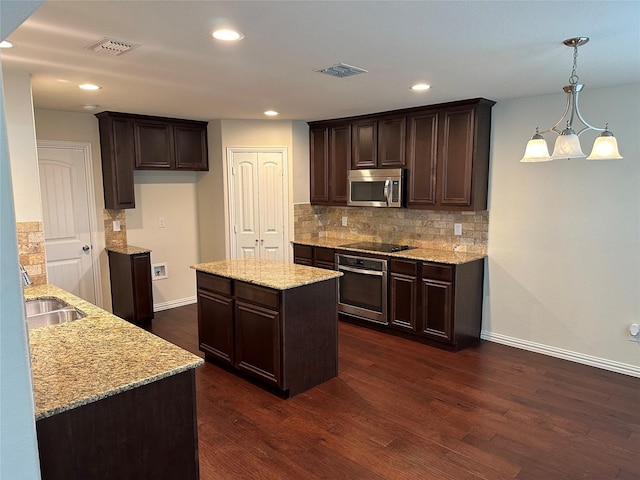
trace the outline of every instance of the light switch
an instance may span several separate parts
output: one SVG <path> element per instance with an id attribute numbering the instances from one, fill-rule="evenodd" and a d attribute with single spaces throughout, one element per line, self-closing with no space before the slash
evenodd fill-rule
<path id="1" fill-rule="evenodd" d="M 348 217 L 346 216 L 342 216 L 342 226 L 347 226 L 348 224 Z"/>
<path id="2" fill-rule="evenodd" d="M 113 230 L 114 232 L 118 232 L 121 231 L 121 225 L 119 220 L 114 220 L 113 223 Z"/>
<path id="3" fill-rule="evenodd" d="M 454 235 L 460 236 L 461 234 L 462 236 L 462 224 L 458 223 L 455 223 L 454 226 Z"/>

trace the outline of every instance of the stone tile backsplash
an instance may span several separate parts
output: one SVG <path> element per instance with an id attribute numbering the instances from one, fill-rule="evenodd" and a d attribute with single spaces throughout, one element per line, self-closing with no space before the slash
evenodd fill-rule
<path id="1" fill-rule="evenodd" d="M 321 206 L 306 204 L 294 204 L 295 239 L 323 236 L 356 241 L 378 241 L 386 243 L 407 244 L 418 247 L 443 249 L 464 252 L 486 254 L 488 235 L 488 226 L 489 216 L 488 211 L 470 212 L 456 212 L 389 208 Z M 462 224 L 462 236 L 454 236 L 454 227 L 456 223 Z M 347 217 L 347 226 L 342 226 L 342 217 Z"/>
<path id="2" fill-rule="evenodd" d="M 34 285 L 43 285 L 47 283 L 47 278 L 45 248 L 45 236 L 42 222 L 32 221 L 30 222 L 16 222 L 16 229 L 18 245 L 19 260 L 29 275 Z"/>
<path id="3" fill-rule="evenodd" d="M 113 210 L 105 209 L 103 212 L 103 216 L 105 236 L 105 248 L 122 248 L 127 245 L 126 222 L 125 210 Z M 113 223 L 114 219 L 120 221 L 120 226 L 121 230 L 118 232 L 113 231 Z"/>

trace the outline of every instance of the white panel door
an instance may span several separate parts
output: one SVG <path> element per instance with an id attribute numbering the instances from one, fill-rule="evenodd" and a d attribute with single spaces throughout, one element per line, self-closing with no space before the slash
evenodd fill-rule
<path id="1" fill-rule="evenodd" d="M 231 253 L 233 258 L 252 256 L 283 261 L 286 259 L 286 222 L 287 218 L 286 201 L 286 185 L 284 173 L 286 158 L 286 149 L 229 149 L 228 155 L 233 187 L 230 201 L 232 245 Z"/>
<path id="2" fill-rule="evenodd" d="M 260 207 L 259 214 L 260 236 L 260 257 L 276 260 L 284 261 L 284 234 L 283 230 L 284 224 L 282 195 L 283 183 L 282 154 L 278 152 L 259 153 L 258 161 L 259 169 L 259 191 Z"/>
<path id="3" fill-rule="evenodd" d="M 87 187 L 84 150 L 80 148 L 60 148 L 38 146 L 38 158 L 45 238 L 45 247 L 48 282 L 66 290 L 90 302 L 96 303 L 93 266 Z"/>
<path id="4" fill-rule="evenodd" d="M 232 169 L 234 181 L 235 199 L 234 205 L 235 209 L 235 222 L 236 252 L 235 257 L 259 257 L 259 241 L 260 237 L 259 216 L 258 171 L 257 153 L 249 152 L 243 152 L 234 154 L 234 164 Z"/>

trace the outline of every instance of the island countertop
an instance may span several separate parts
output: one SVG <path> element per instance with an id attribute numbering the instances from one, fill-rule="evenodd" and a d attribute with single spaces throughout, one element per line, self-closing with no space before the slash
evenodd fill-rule
<path id="1" fill-rule="evenodd" d="M 340 272 L 312 267 L 272 260 L 256 258 L 239 258 L 199 264 L 191 266 L 195 270 L 228 278 L 280 290 L 284 290 L 343 276 Z"/>
<path id="2" fill-rule="evenodd" d="M 353 252 L 376 253 L 386 256 L 396 258 L 439 263 L 450 264 L 455 265 L 475 261 L 486 257 L 486 255 L 477 253 L 458 252 L 451 250 L 418 247 L 394 252 L 373 252 L 366 250 L 362 250 L 346 246 L 359 240 L 352 240 L 328 237 L 315 237 L 313 238 L 297 239 L 291 242 L 295 244 L 329 248 Z"/>
<path id="3" fill-rule="evenodd" d="M 96 306 L 52 285 L 25 287 L 25 299 L 36 298 L 57 297 L 84 313 L 86 317 L 71 322 L 29 330 L 29 335 L 35 403 L 36 421 L 161 379 L 196 367 L 204 363 L 201 358 L 101 309 Z"/>

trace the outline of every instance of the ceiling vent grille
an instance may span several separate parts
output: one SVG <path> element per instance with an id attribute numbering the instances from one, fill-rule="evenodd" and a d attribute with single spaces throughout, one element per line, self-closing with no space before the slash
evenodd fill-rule
<path id="1" fill-rule="evenodd" d="M 117 56 L 124 54 L 142 45 L 129 42 L 126 42 L 106 37 L 84 48 L 96 53 Z"/>
<path id="2" fill-rule="evenodd" d="M 343 78 L 363 73 L 368 73 L 368 71 L 364 69 L 342 63 L 340 63 L 335 65 L 315 70 L 314 71 L 325 74 L 340 78 Z"/>

